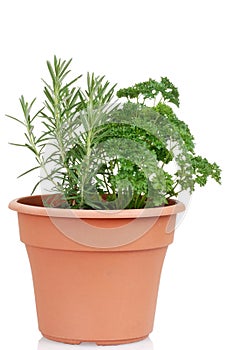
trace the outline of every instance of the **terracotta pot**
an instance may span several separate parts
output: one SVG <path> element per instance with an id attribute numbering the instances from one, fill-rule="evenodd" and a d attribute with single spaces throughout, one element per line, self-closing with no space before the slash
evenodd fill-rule
<path id="1" fill-rule="evenodd" d="M 78 344 L 82 342 L 94 342 L 100 345 L 120 344 L 137 341 L 146 338 L 153 329 L 154 317 L 161 270 L 168 245 L 173 241 L 176 214 L 184 210 L 184 205 L 179 202 L 174 202 L 168 206 L 141 210 L 101 211 L 46 208 L 42 206 L 41 196 L 31 196 L 12 201 L 8 207 L 18 212 L 19 225 L 21 241 L 25 243 L 31 265 L 37 309 L 39 328 L 44 337 L 56 341 L 73 344 Z"/>

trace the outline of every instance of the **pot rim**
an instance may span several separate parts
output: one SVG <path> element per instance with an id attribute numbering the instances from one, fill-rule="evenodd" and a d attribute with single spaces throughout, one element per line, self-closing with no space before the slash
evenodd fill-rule
<path id="1" fill-rule="evenodd" d="M 173 215 L 181 212 L 185 210 L 185 206 L 182 202 L 175 200 L 171 200 L 172 204 L 169 205 L 151 208 L 135 209 L 102 210 L 74 209 L 70 209 L 45 207 L 41 204 L 43 196 L 39 195 L 33 195 L 31 196 L 22 197 L 12 200 L 9 204 L 9 208 L 19 213 L 39 216 L 67 218 L 72 217 L 72 218 L 103 219 L 133 218 L 142 217 L 147 217 L 164 216 Z"/>

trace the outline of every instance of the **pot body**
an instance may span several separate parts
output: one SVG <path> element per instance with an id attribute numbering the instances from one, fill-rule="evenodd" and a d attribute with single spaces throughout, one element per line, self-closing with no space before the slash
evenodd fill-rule
<path id="1" fill-rule="evenodd" d="M 176 213 L 183 210 L 183 206 L 179 203 L 173 205 L 170 213 L 162 210 L 160 216 L 152 216 L 147 213 L 134 218 L 131 211 L 124 214 L 112 213 L 113 218 L 106 217 L 107 213 L 85 213 L 79 212 L 79 218 L 64 213 L 64 209 L 57 210 L 60 214 L 52 210 L 43 211 L 33 203 L 30 204 L 30 199 L 39 203 L 39 197 L 33 196 L 11 202 L 10 208 L 18 211 L 19 224 L 21 240 L 25 243 L 32 271 L 39 326 L 42 335 L 49 339 L 66 343 L 75 344 L 82 342 L 95 342 L 100 345 L 106 345 L 126 343 L 136 341 L 147 337 L 153 328 L 154 318 L 161 271 L 168 245 L 173 241 Z M 126 233 L 125 239 L 128 243 L 124 245 L 124 239 L 119 243 L 115 236 L 113 245 L 110 240 L 107 247 L 97 247 L 96 241 L 92 244 L 85 244 L 81 239 L 80 233 L 84 228 L 90 227 L 98 230 L 103 229 L 108 236 L 115 235 L 114 228 Z M 133 240 L 129 242 L 129 237 L 134 229 L 145 230 Z"/>

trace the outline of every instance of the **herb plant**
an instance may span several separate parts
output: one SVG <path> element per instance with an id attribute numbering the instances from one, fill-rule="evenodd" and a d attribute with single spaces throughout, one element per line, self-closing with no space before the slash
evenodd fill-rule
<path id="1" fill-rule="evenodd" d="M 152 79 L 118 91 L 116 102 L 115 91 L 116 85 L 111 86 L 105 77 L 87 73 L 87 87 L 83 89 L 76 85 L 81 76 L 66 80 L 70 72 L 71 60 L 67 61 L 55 58 L 52 63 L 47 60 L 50 82 L 43 80 L 45 100 L 41 109 L 35 113 L 32 112 L 36 99 L 29 103 L 22 95 L 20 102 L 23 113 L 23 119 L 9 116 L 25 128 L 26 143 L 13 145 L 27 148 L 34 153 L 36 165 L 19 176 L 41 168 L 41 175 L 33 189 L 32 194 L 40 184 L 48 193 L 59 193 L 63 200 L 59 202 L 60 207 L 99 209 L 139 208 L 166 205 L 181 192 L 185 190 L 193 192 L 196 184 L 204 187 L 209 177 L 220 183 L 221 170 L 216 163 L 211 163 L 195 153 L 194 138 L 186 124 L 176 116 L 173 106 L 179 107 L 179 91 L 165 76 L 158 82 Z M 35 123 L 38 119 L 43 127 L 39 137 L 35 129 Z M 50 200 L 48 205 L 55 206 L 58 202 Z M 125 98 L 127 102 L 121 103 L 121 98 Z"/>

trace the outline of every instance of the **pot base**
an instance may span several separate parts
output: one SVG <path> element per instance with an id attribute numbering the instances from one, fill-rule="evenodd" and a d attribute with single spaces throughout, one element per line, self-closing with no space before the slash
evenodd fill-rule
<path id="1" fill-rule="evenodd" d="M 141 341 L 147 338 L 149 335 L 144 336 L 142 337 L 129 339 L 121 340 L 96 340 L 98 341 L 92 340 L 82 340 L 68 339 L 50 336 L 47 335 L 42 333 L 43 336 L 48 339 L 53 341 L 60 342 L 67 344 L 69 344 L 78 345 L 82 343 L 89 342 L 96 343 L 97 345 L 104 346 L 116 345 L 125 344 Z"/>

